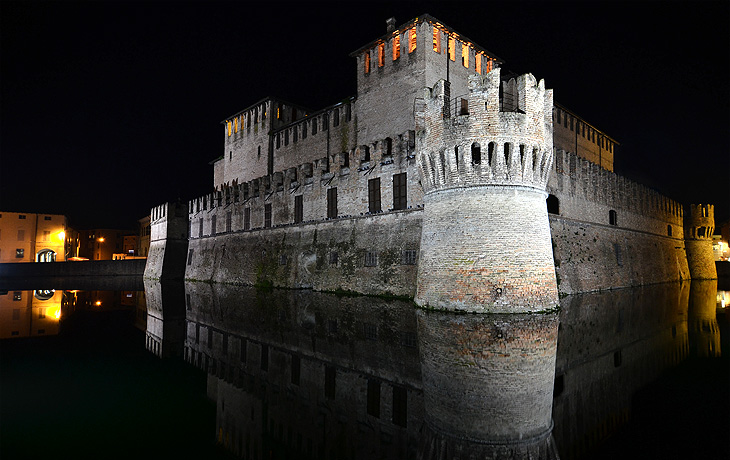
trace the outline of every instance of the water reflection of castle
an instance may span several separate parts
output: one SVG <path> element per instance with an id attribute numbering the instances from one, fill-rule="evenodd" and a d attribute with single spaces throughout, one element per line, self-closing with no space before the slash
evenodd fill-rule
<path id="1" fill-rule="evenodd" d="M 167 310 L 177 331 L 165 330 L 172 337 L 171 344 L 188 362 L 208 372 L 208 395 L 217 402 L 216 438 L 220 444 L 243 458 L 413 458 L 429 451 L 425 404 L 424 389 L 427 369 L 421 365 L 424 324 L 408 303 L 361 297 L 341 297 L 304 291 L 261 291 L 231 286 L 189 283 L 171 298 L 184 299 L 169 310 L 161 304 L 149 306 L 162 321 Z M 706 354 L 711 342 L 716 356 L 720 355 L 717 322 L 705 328 L 711 305 L 714 312 L 716 284 L 712 281 L 661 285 L 565 298 L 560 316 L 561 330 L 559 336 L 552 412 L 555 442 L 561 458 L 577 458 L 618 429 L 631 415 L 631 394 L 692 353 Z M 456 370 L 466 364 L 468 342 L 478 343 L 485 328 L 485 315 L 458 316 L 463 333 L 446 358 Z M 510 324 L 497 318 L 486 327 L 509 335 Z M 158 326 L 150 323 L 158 339 L 165 339 Z M 147 297 L 162 303 L 161 290 Z M 446 401 L 450 397 L 448 388 L 440 388 Z M 159 289 L 160 285 L 149 284 L 146 289 Z M 162 342 L 150 350 L 164 349 Z M 441 325 L 443 318 L 434 318 Z"/>

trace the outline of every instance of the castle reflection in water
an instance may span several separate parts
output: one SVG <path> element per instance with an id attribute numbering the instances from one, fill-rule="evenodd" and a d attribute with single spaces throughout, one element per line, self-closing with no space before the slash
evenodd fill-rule
<path id="1" fill-rule="evenodd" d="M 340 296 L 303 290 L 260 290 L 230 285 L 198 283 L 162 284 L 145 280 L 144 290 L 93 291 L 36 290 L 6 291 L 0 297 L 0 322 L 5 338 L 57 333 L 64 320 L 78 310 L 128 309 L 136 327 L 145 332 L 146 349 L 162 358 L 180 358 L 207 373 L 207 396 L 216 403 L 215 442 L 237 456 L 249 459 L 280 458 L 368 459 L 377 458 L 455 458 L 466 453 L 480 457 L 481 444 L 469 442 L 469 427 L 454 422 L 462 414 L 448 414 L 450 406 L 488 394 L 494 403 L 482 420 L 512 430 L 525 430 L 542 422 L 525 419 L 518 428 L 499 424 L 499 408 L 519 415 L 520 399 L 499 398 L 503 394 L 515 394 L 514 388 L 502 392 L 504 384 L 521 385 L 519 378 L 502 379 L 516 359 L 525 382 L 542 373 L 539 355 L 556 330 L 558 335 L 552 402 L 552 433 L 548 446 L 556 451 L 537 454 L 567 459 L 584 458 L 602 450 L 601 443 L 636 419 L 635 395 L 687 358 L 706 360 L 722 356 L 721 330 L 728 327 L 727 291 L 718 291 L 716 281 L 666 284 L 564 297 L 560 313 L 524 315 L 462 315 L 416 309 L 411 302 L 363 296 Z M 449 437 L 433 435 L 448 426 Z M 429 337 L 447 329 L 437 342 Z"/>
<path id="2" fill-rule="evenodd" d="M 468 382 L 462 380 L 481 375 L 468 370 L 509 364 L 511 360 L 533 356 L 534 346 L 517 339 L 529 336 L 536 343 L 557 324 L 555 315 L 455 315 L 417 310 L 410 302 L 369 297 L 352 297 L 298 290 L 264 291 L 237 286 L 194 283 L 164 285 L 145 281 L 147 306 L 146 337 L 148 349 L 161 357 L 179 356 L 208 373 L 208 396 L 217 403 L 216 441 L 227 450 L 244 458 L 435 458 L 439 452 L 450 455 L 479 453 L 480 445 L 469 445 L 468 425 L 461 440 L 451 430 L 449 442 L 435 443 L 430 434 L 434 415 L 453 420 L 445 411 L 455 401 L 481 389 L 499 399 L 500 385 L 509 385 L 499 378 Z M 717 314 L 724 314 L 716 281 L 691 281 L 565 297 L 561 302 L 552 415 L 554 423 L 551 445 L 563 459 L 580 458 L 631 420 L 633 394 L 659 377 L 662 372 L 691 356 L 720 357 L 721 343 Z M 453 350 L 438 349 L 440 360 L 434 367 L 425 337 L 444 315 L 452 322 Z M 509 346 L 476 349 L 489 334 L 505 339 Z M 494 413 L 484 417 L 486 423 L 495 423 L 501 406 L 520 405 L 519 401 L 498 401 Z M 452 368 L 452 376 L 431 374 L 437 367 L 442 374 Z"/>

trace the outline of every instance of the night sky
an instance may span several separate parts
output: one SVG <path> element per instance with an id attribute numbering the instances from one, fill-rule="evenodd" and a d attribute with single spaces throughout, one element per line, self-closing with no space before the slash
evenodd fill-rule
<path id="1" fill-rule="evenodd" d="M 554 89 L 555 99 L 621 143 L 615 159 L 615 171 L 681 202 L 715 203 L 717 223 L 730 217 L 730 2 L 530 3 L 523 2 L 359 3 L 176 3 L 50 3 L 0 2 L 0 210 L 66 214 L 74 228 L 133 228 L 152 206 L 177 199 L 186 201 L 212 190 L 212 167 L 208 163 L 223 153 L 223 129 L 219 122 L 265 96 L 276 96 L 315 110 L 356 94 L 356 65 L 349 53 L 385 33 L 385 20 L 394 15 L 398 25 L 427 12 L 506 61 L 503 67 L 517 73 L 530 72 Z"/>

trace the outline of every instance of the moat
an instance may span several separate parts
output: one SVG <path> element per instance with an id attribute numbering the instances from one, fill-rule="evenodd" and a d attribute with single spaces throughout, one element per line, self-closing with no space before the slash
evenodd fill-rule
<path id="1" fill-rule="evenodd" d="M 199 283 L 164 284 L 132 278 L 114 285 L 99 282 L 80 286 L 59 279 L 50 284 L 6 286 L 43 290 L 2 290 L 2 330 L 0 387 L 0 458 L 33 458 L 70 453 L 82 458 L 103 456 L 240 458 L 407 459 L 429 455 L 430 416 L 452 420 L 449 408 L 474 392 L 492 392 L 491 398 L 499 400 L 500 382 L 474 381 L 470 369 L 491 366 L 503 373 L 524 350 L 526 340 L 512 340 L 506 349 L 477 349 L 484 335 L 528 337 L 537 344 L 559 319 L 552 401 L 553 439 L 560 458 L 719 458 L 728 452 L 730 309 L 719 302 L 728 287 L 714 281 L 666 284 L 563 297 L 559 313 L 520 315 L 479 315 L 424 312 L 408 301 L 317 293 L 305 290 L 257 290 L 245 287 Z M 451 330 L 437 342 L 425 336 L 443 331 L 445 322 Z M 422 357 L 431 353 L 443 358 L 424 367 Z M 500 406 L 519 405 L 517 401 L 500 401 Z M 455 424 L 453 430 L 472 428 Z"/>

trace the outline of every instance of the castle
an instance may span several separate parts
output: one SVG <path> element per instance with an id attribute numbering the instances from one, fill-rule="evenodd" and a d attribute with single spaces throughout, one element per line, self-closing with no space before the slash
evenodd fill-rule
<path id="1" fill-rule="evenodd" d="M 187 203 L 165 203 L 151 212 L 151 241 L 145 276 L 268 287 L 295 288 L 408 298 L 418 304 L 418 339 L 428 436 L 423 457 L 436 456 L 442 449 L 497 458 L 555 458 L 550 421 L 558 322 L 555 314 L 560 295 L 684 280 L 716 278 L 711 245 L 713 206 L 695 205 L 686 214 L 681 204 L 612 172 L 616 140 L 553 101 L 553 92 L 530 74 L 517 76 L 504 71 L 501 59 L 431 16 L 422 15 L 398 27 L 389 19 L 386 34 L 352 53 L 357 68 L 357 95 L 315 112 L 275 98 L 265 98 L 223 121 L 224 154 L 214 162 L 214 191 Z M 484 333 L 466 328 L 455 312 L 479 313 Z M 453 366 L 464 359 L 464 353 L 478 357 L 479 365 Z"/>

